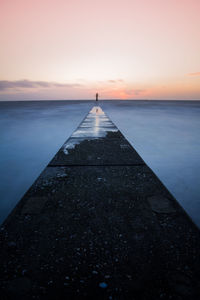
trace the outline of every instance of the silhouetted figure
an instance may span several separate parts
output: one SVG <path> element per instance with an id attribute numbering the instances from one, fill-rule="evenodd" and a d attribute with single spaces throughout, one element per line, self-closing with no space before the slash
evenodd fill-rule
<path id="1" fill-rule="evenodd" d="M 96 94 L 96 101 L 98 101 L 98 96 L 99 96 L 97 92 Z"/>

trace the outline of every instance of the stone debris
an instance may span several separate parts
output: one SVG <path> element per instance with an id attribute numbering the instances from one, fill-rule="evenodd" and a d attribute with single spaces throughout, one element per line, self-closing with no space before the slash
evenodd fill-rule
<path id="1" fill-rule="evenodd" d="M 98 284 L 100 285 L 99 286 L 104 289 L 107 288 L 108 285 L 106 284 L 108 283 L 102 282 Z"/>

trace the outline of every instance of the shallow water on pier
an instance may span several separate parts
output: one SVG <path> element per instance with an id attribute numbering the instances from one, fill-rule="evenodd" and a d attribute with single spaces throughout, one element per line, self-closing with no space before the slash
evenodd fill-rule
<path id="1" fill-rule="evenodd" d="M 102 101 L 100 105 L 104 111 L 121 131 L 139 153 L 145 161 L 153 170 L 197 224 L 200 226 L 200 136 L 200 102 L 186 101 L 182 102 L 158 101 Z M 0 152 L 0 163 L 1 167 L 0 180 L 0 222 L 2 222 L 61 146 L 77 127 L 93 106 L 95 102 L 87 101 L 38 101 L 36 102 L 0 102 L 0 133 L 1 137 Z"/>

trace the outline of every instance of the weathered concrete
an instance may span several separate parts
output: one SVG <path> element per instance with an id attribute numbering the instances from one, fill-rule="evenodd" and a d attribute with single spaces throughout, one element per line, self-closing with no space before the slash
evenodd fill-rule
<path id="1" fill-rule="evenodd" d="M 1 295 L 3 299 L 139 299 L 200 299 L 200 238 L 199 231 L 176 201 L 115 126 L 97 106 L 89 114 L 70 138 L 61 148 L 47 167 L 25 195 L 3 225 L 1 229 L 1 247 L 0 251 L 1 267 Z"/>

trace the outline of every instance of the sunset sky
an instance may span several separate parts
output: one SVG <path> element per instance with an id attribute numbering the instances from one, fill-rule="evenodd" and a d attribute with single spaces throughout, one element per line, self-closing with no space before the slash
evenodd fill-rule
<path id="1" fill-rule="evenodd" d="M 0 0 L 0 100 L 80 99 L 93 99 L 97 90 L 102 99 L 196 99 L 200 100 L 200 0 L 42 0 Z"/>

